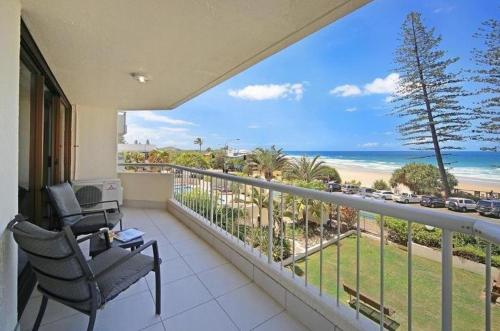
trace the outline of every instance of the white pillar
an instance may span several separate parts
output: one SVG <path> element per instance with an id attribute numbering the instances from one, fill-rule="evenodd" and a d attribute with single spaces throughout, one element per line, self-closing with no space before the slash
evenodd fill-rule
<path id="1" fill-rule="evenodd" d="M 17 247 L 13 240 L 11 233 L 5 229 L 8 222 L 13 218 L 17 211 L 18 156 L 19 71 L 20 43 L 20 22 L 21 6 L 19 0 L 1 0 L 0 5 L 0 46 L 1 50 L 0 63 L 0 153 L 3 162 L 0 162 L 0 182 L 2 187 L 0 191 L 0 330 L 14 330 L 17 322 Z"/>

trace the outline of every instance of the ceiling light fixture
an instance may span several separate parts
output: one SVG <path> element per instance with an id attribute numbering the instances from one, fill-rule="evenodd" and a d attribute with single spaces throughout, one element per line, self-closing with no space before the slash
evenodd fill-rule
<path id="1" fill-rule="evenodd" d="M 130 75 L 136 80 L 140 83 L 145 83 L 151 79 L 146 75 L 141 73 L 131 73 Z"/>

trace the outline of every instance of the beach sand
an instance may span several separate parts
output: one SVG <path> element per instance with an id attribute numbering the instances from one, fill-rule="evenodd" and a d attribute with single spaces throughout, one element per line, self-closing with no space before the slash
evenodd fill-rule
<path id="1" fill-rule="evenodd" d="M 375 180 L 382 179 L 389 183 L 391 176 L 391 171 L 377 170 L 372 170 L 362 167 L 337 165 L 328 161 L 328 165 L 334 166 L 338 171 L 343 181 L 357 180 L 362 182 L 362 186 L 371 187 Z M 492 190 L 496 192 L 500 192 L 500 182 L 494 181 L 489 181 L 471 178 L 457 177 L 459 183 L 458 184 L 457 189 L 468 190 L 472 190 L 488 192 Z"/>

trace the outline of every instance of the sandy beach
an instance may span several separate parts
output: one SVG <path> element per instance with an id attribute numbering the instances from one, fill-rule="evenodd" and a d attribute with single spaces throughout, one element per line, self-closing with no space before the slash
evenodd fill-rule
<path id="1" fill-rule="evenodd" d="M 328 164 L 335 167 L 338 171 L 343 181 L 356 180 L 361 181 L 362 185 L 367 187 L 371 187 L 374 181 L 379 179 L 383 179 L 388 182 L 391 177 L 391 172 L 382 170 L 373 170 L 357 166 L 353 166 L 337 165 L 328 161 Z M 468 177 L 457 177 L 459 183 L 456 188 L 466 190 L 472 190 L 488 192 L 492 190 L 496 192 L 500 192 L 500 182 L 491 180 L 490 181 Z"/>

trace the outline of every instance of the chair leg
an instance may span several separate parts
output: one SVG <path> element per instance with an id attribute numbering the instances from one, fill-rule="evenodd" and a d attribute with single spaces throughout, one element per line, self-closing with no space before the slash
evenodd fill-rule
<path id="1" fill-rule="evenodd" d="M 155 280 L 156 300 L 156 314 L 159 315 L 161 314 L 161 283 L 160 268 L 159 263 L 155 269 Z"/>
<path id="2" fill-rule="evenodd" d="M 124 230 L 123 229 L 122 223 L 122 219 L 120 219 L 119 223 L 120 221 L 120 231 Z"/>
<path id="3" fill-rule="evenodd" d="M 41 304 L 39 310 L 35 323 L 33 327 L 33 331 L 37 331 L 39 329 L 43 316 L 45 312 L 48 300 L 48 297 L 44 295 L 43 294 Z"/>
<path id="4" fill-rule="evenodd" d="M 93 331 L 96 318 L 96 315 L 97 311 L 95 310 L 93 310 L 89 316 L 89 321 L 87 331 Z"/>

